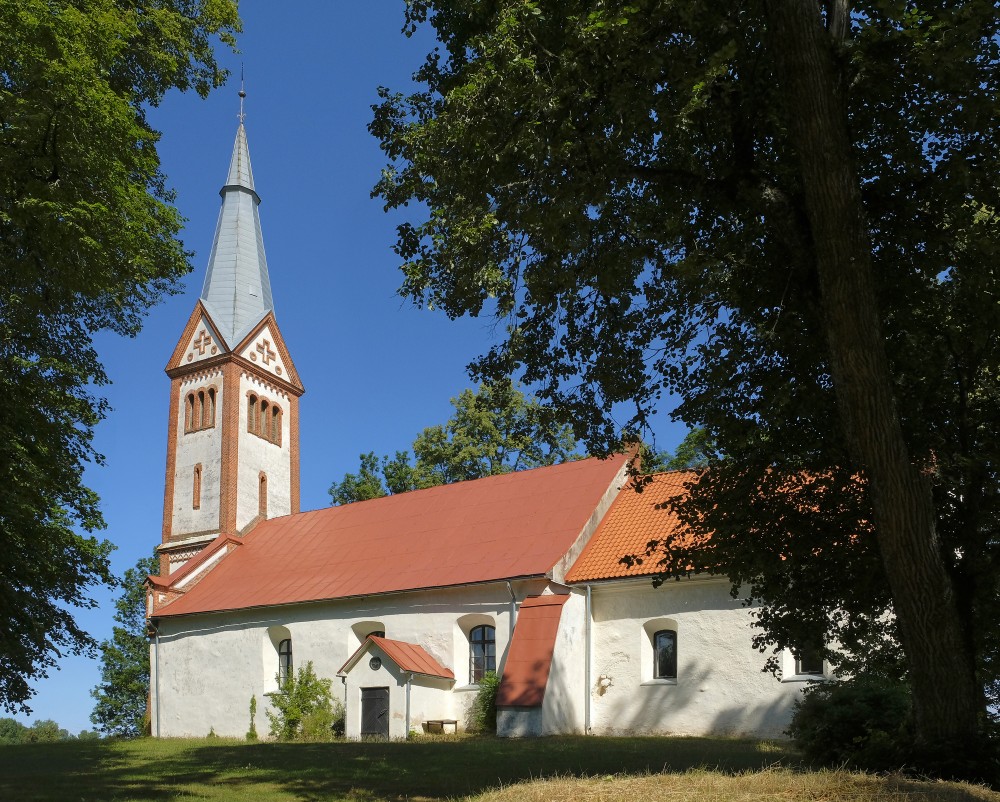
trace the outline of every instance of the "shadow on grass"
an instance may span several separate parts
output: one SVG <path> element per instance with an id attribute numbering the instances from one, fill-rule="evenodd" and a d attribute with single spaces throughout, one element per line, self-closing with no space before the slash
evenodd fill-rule
<path id="1" fill-rule="evenodd" d="M 0 798 L 34 800 L 76 799 L 91 800 L 127 799 L 166 800 L 184 796 L 205 799 L 354 799 L 361 800 L 444 799 L 478 793 L 493 787 L 541 777 L 562 776 L 576 777 L 686 770 L 697 766 L 733 773 L 793 762 L 783 745 L 753 741 L 695 738 L 591 738 L 571 736 L 528 740 L 477 738 L 419 740 L 415 742 L 300 744 L 250 744 L 220 741 L 143 741 L 111 743 L 62 744 L 0 748 Z"/>

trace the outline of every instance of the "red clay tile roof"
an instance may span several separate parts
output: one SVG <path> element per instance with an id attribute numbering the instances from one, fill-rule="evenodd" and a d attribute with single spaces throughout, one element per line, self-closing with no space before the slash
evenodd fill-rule
<path id="1" fill-rule="evenodd" d="M 640 494 L 630 485 L 621 491 L 588 544 L 566 575 L 566 582 L 574 583 L 613 578 L 650 575 L 656 572 L 656 558 L 645 559 L 642 565 L 627 566 L 619 561 L 626 555 L 642 555 L 650 541 L 677 534 L 680 524 L 672 510 L 657 507 L 685 495 L 684 484 L 696 475 L 690 471 L 676 471 L 652 476 Z"/>
<path id="2" fill-rule="evenodd" d="M 607 460 L 589 459 L 417 491 L 263 521 L 243 539 L 243 545 L 225 557 L 187 593 L 157 610 L 156 617 L 275 605 L 545 575 L 572 546 L 628 456 L 620 454 Z"/>
<path id="3" fill-rule="evenodd" d="M 569 595 L 528 596 L 520 605 L 514 632 L 497 695 L 497 707 L 536 707 L 542 704 L 548 679 L 561 612 Z"/>
<path id="4" fill-rule="evenodd" d="M 369 636 L 339 670 L 337 675 L 342 675 L 349 671 L 371 644 L 378 646 L 390 660 L 394 662 L 401 671 L 449 679 L 454 679 L 454 672 L 442 665 L 422 647 L 416 644 L 373 636 Z"/>

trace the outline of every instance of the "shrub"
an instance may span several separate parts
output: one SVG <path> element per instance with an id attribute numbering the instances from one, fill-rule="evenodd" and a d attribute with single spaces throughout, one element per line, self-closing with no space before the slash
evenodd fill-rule
<path id="1" fill-rule="evenodd" d="M 470 710 L 471 729 L 478 732 L 495 732 L 497 719 L 496 697 L 500 682 L 500 678 L 493 672 L 487 672 L 480 681 L 478 691 Z"/>
<path id="2" fill-rule="evenodd" d="M 796 705 L 788 733 L 809 760 L 830 765 L 851 767 L 869 770 L 898 770 L 906 763 L 912 752 L 911 733 L 911 704 L 908 688 L 901 683 L 869 677 L 859 677 L 840 682 L 820 683 L 808 688 Z"/>
<path id="3" fill-rule="evenodd" d="M 258 739 L 258 735 L 255 723 L 255 719 L 257 708 L 257 703 L 256 696 L 252 694 L 249 707 L 250 719 L 249 729 L 246 734 L 246 740 L 249 742 L 256 742 Z"/>
<path id="4" fill-rule="evenodd" d="M 332 738 L 337 717 L 343 718 L 343 705 L 332 698 L 331 691 L 332 680 L 316 677 L 311 661 L 284 681 L 279 691 L 268 695 L 274 711 L 267 710 L 266 715 L 270 723 L 270 735 L 281 740 L 328 740 Z"/>

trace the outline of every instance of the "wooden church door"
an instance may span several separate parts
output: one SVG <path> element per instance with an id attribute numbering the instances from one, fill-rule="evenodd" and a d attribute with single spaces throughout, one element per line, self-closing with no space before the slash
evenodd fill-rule
<path id="1" fill-rule="evenodd" d="M 361 738 L 389 739 L 389 688 L 384 686 L 379 688 L 361 688 Z"/>

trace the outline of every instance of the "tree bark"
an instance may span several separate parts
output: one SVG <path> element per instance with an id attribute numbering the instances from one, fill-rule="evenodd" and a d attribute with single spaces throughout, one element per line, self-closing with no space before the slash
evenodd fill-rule
<path id="1" fill-rule="evenodd" d="M 982 695 L 975 678 L 975 660 L 968 647 L 952 584 L 937 535 L 930 480 L 910 459 L 897 410 L 874 284 L 870 245 L 849 134 L 847 113 L 835 59 L 834 39 L 824 27 L 817 0 L 764 0 L 777 78 L 786 102 L 790 140 L 799 157 L 808 219 L 815 248 L 835 397 L 848 443 L 870 482 L 878 542 L 909 667 L 918 742 L 925 747 L 949 745 L 951 751 L 976 742 Z"/>

